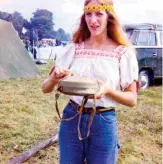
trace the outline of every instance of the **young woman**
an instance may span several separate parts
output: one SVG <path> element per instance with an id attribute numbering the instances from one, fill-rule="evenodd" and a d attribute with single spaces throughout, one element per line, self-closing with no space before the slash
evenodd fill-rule
<path id="1" fill-rule="evenodd" d="M 133 49 L 129 43 L 119 24 L 114 12 L 113 4 L 111 0 L 86 0 L 84 6 L 84 12 L 81 18 L 80 26 L 74 34 L 72 43 L 66 47 L 64 53 L 60 55 L 56 62 L 55 69 L 51 73 L 47 79 L 45 79 L 42 85 L 42 91 L 45 93 L 51 92 L 57 83 L 70 72 L 83 76 L 86 76 L 102 81 L 103 84 L 100 90 L 96 95 L 97 100 L 96 105 L 96 109 L 107 109 L 103 112 L 97 112 L 92 123 L 89 137 L 83 140 L 79 139 L 77 130 L 78 126 L 78 116 L 69 121 L 62 120 L 60 125 L 59 136 L 60 164 L 83 164 L 85 159 L 88 164 L 116 164 L 119 145 L 117 131 L 117 125 L 115 109 L 118 103 L 132 107 L 136 105 L 137 101 L 137 93 L 136 82 L 138 79 L 138 68 L 136 56 Z M 64 110 L 62 118 L 69 118 L 76 115 L 78 106 L 81 105 L 82 97 L 76 96 L 71 96 L 70 101 Z M 88 111 L 92 109 L 93 100 L 89 99 L 85 106 L 86 112 L 82 114 L 80 129 L 82 136 L 86 135 L 90 113 Z"/>

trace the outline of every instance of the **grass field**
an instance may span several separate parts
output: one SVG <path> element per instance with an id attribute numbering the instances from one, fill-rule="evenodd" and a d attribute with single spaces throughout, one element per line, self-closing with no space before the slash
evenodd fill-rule
<path id="1" fill-rule="evenodd" d="M 48 65 L 37 66 L 42 76 L 37 78 L 19 79 L 9 79 L 11 80 L 0 81 L 0 164 L 5 164 L 11 158 L 27 150 L 32 146 L 43 140 L 55 135 L 58 129 L 59 121 L 54 105 L 54 92 L 46 95 L 42 93 L 40 87 L 43 80 L 47 75 L 52 64 L 50 61 Z M 162 117 L 162 86 L 154 86 L 144 91 L 140 91 L 138 98 L 138 103 L 137 107 L 131 108 L 120 105 L 117 110 L 118 120 L 119 136 L 121 144 L 121 148 L 120 150 L 118 164 L 162 164 Z M 57 144 L 46 149 L 39 152 L 36 156 L 29 159 L 25 164 L 58 164 L 58 149 Z M 67 102 L 67 97 L 62 96 L 59 101 L 60 108 L 63 109 Z"/>

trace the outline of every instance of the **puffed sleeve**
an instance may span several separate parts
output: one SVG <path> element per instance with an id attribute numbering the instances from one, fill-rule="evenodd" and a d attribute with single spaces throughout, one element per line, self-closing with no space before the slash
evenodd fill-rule
<path id="1" fill-rule="evenodd" d="M 68 44 L 64 47 L 60 49 L 60 50 L 57 54 L 55 63 L 55 67 L 59 67 L 67 69 L 69 69 L 73 61 L 74 56 L 75 52 L 75 44 L 73 43 L 69 43 L 71 44 Z"/>
<path id="2" fill-rule="evenodd" d="M 121 56 L 120 65 L 120 86 L 122 90 L 125 90 L 132 82 L 137 81 L 138 81 L 138 64 L 136 56 L 136 52 L 132 48 L 128 48 L 126 52 Z"/>

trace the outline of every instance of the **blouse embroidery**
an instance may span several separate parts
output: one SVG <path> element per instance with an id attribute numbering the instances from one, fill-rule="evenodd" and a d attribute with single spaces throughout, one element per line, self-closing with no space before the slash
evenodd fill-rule
<path id="1" fill-rule="evenodd" d="M 120 45 L 116 48 L 112 50 L 109 52 L 101 50 L 85 49 L 84 46 L 84 42 L 78 44 L 76 44 L 75 49 L 75 53 L 74 58 L 101 58 L 114 61 L 119 63 L 122 55 L 127 51 L 127 48 L 121 45 Z"/>

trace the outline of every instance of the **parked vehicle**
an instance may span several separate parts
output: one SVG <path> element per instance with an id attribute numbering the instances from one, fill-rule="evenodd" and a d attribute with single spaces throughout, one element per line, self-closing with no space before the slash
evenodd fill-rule
<path id="1" fill-rule="evenodd" d="M 162 57 L 163 43 L 162 32 L 163 34 L 163 29 L 162 25 L 158 24 L 150 24 L 146 23 L 148 24 L 135 24 L 125 25 L 124 28 L 129 38 L 133 44 L 135 48 L 137 53 L 137 57 L 139 66 L 139 79 L 141 88 L 144 89 L 148 88 L 152 83 L 154 79 L 162 78 Z"/>

